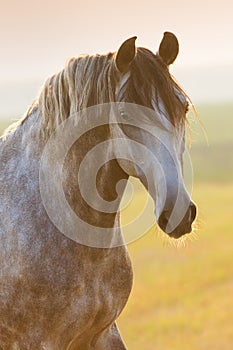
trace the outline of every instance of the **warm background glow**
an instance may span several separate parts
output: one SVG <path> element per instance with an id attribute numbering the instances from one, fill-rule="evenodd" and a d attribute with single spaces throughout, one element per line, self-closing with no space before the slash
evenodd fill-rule
<path id="1" fill-rule="evenodd" d="M 16 1 L 11 0 L 5 1 L 1 0 L 0 23 L 0 41 L 1 45 L 0 66 L 0 115 L 4 114 L 24 112 L 25 106 L 37 93 L 40 86 L 47 76 L 53 74 L 62 68 L 68 57 L 84 53 L 99 53 L 111 51 L 115 51 L 124 39 L 134 35 L 138 36 L 137 44 L 156 51 L 164 31 L 172 31 L 178 36 L 180 43 L 180 54 L 172 70 L 195 101 L 215 99 L 231 100 L 233 96 L 232 82 L 233 74 L 233 23 L 232 19 L 233 5 L 231 0 L 214 1 L 208 0 L 198 0 L 191 2 L 184 0 L 172 0 L 162 1 L 146 0 L 142 1 L 120 0 L 113 2 L 108 0 L 96 1 L 67 0 L 33 1 L 26 0 Z M 12 99 L 19 100 L 18 108 L 12 106 Z M 24 83 L 25 93 L 22 93 L 22 82 Z"/>
<path id="2" fill-rule="evenodd" d="M 138 35 L 138 45 L 144 45 L 156 50 L 163 31 L 168 30 L 175 32 L 181 41 L 181 54 L 178 62 L 183 65 L 216 64 L 225 64 L 233 62 L 233 45 L 231 44 L 233 35 L 233 23 L 232 19 L 233 5 L 231 0 L 216 1 L 212 0 L 190 2 L 186 0 L 153 1 L 155 0 L 133 1 L 118 0 L 114 2 L 109 0 L 95 1 L 85 0 L 87 1 L 73 0 L 31 1 L 27 0 L 15 1 L 10 0 L 1 4 L 1 67 L 0 76 L 4 79 L 9 79 L 38 76 L 52 72 L 62 66 L 66 58 L 71 55 L 75 55 L 84 52 L 103 52 L 115 49 L 127 36 Z"/>

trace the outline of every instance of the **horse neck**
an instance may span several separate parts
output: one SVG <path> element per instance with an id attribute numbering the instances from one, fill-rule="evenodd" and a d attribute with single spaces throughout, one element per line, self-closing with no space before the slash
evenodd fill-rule
<path id="1" fill-rule="evenodd" d="M 117 219 L 120 202 L 127 182 L 128 176 L 120 167 L 116 159 L 112 159 L 111 150 L 111 142 L 107 143 L 103 153 L 106 158 L 104 162 L 102 161 L 103 166 L 97 171 L 98 161 L 94 152 L 90 156 L 86 153 L 105 141 L 109 141 L 109 130 L 108 126 L 101 126 L 92 130 L 78 139 L 71 148 L 66 158 L 64 165 L 64 174 L 63 187 L 68 203 L 80 218 L 92 225 L 100 227 L 114 227 Z M 84 172 L 84 182 L 80 181 L 79 172 Z M 80 167 L 81 162 L 86 158 L 83 168 Z M 121 182 L 121 186 L 117 186 L 120 180 L 126 180 Z M 104 208 L 100 205 L 103 200 Z M 111 206 L 111 210 L 107 211 L 109 206 Z"/>
<path id="2" fill-rule="evenodd" d="M 40 134 L 41 128 L 41 122 L 38 110 L 34 109 L 31 113 L 17 122 L 9 126 L 3 134 L 0 140 L 0 144 L 1 148 L 0 157 L 4 158 L 6 162 L 10 162 L 17 158 L 21 159 L 21 164 L 23 160 L 26 166 L 30 166 L 30 161 L 33 159 L 34 162 L 38 161 L 41 156 L 46 140 L 42 139 Z"/>
<path id="3" fill-rule="evenodd" d="M 40 119 L 35 116 L 30 117 L 13 132 L 8 135 L 6 140 L 0 150 L 0 176 L 2 167 L 5 178 L 2 182 L 9 182 L 9 174 L 12 174 L 12 166 L 17 172 L 17 178 L 14 174 L 10 181 L 12 190 L 18 190 L 18 177 L 30 179 L 32 197 L 38 195 L 38 205 L 42 204 L 51 220 L 51 228 L 55 225 L 66 235 L 79 243 L 93 247 L 107 248 L 124 244 L 120 231 L 119 216 L 119 206 L 128 177 L 115 159 L 108 161 L 107 154 L 111 154 L 111 141 L 105 153 L 106 161 L 96 174 L 96 163 L 95 154 L 88 159 L 88 163 L 85 169 L 85 183 L 89 184 L 91 179 L 96 179 L 94 188 L 89 190 L 88 203 L 84 199 L 80 190 L 78 174 L 85 155 L 95 146 L 109 139 L 109 126 L 105 125 L 91 130 L 91 132 L 83 134 L 71 147 L 62 163 L 54 157 L 53 149 L 49 158 L 43 156 L 48 143 L 42 136 Z M 101 211 L 98 207 L 96 196 L 97 191 L 100 199 L 105 200 L 107 209 L 111 205 L 111 211 L 107 210 Z M 59 190 L 62 190 L 62 199 L 65 195 L 66 203 L 60 202 Z M 56 139 L 55 148 L 62 144 L 62 139 Z M 71 227 L 72 235 L 66 234 L 66 226 Z M 124 178 L 123 186 L 115 186 Z M 39 182 L 39 174 L 43 175 Z M 62 164 L 57 168 L 57 163 Z M 62 221 L 62 227 L 59 226 Z"/>

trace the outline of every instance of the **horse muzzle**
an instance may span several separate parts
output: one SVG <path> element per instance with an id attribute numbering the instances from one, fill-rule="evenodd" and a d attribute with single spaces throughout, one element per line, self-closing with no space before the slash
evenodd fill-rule
<path id="1" fill-rule="evenodd" d="M 159 217 L 158 222 L 159 227 L 172 238 L 179 238 L 184 235 L 192 232 L 192 224 L 194 221 L 196 217 L 197 213 L 196 205 L 192 202 L 190 202 L 190 204 L 185 214 L 177 226 L 171 230 L 169 229 L 170 223 L 169 221 L 172 213 L 172 211 L 164 209 Z"/>

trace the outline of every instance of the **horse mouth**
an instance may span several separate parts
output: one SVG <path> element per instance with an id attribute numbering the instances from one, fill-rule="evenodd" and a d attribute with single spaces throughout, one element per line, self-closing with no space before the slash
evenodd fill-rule
<path id="1" fill-rule="evenodd" d="M 183 236 L 187 234 L 190 234 L 192 231 L 192 226 L 189 226 L 191 227 L 185 229 L 177 228 L 171 232 L 167 234 L 169 235 L 169 237 L 173 238 L 178 239 Z"/>
<path id="2" fill-rule="evenodd" d="M 163 212 L 160 216 L 158 222 L 159 227 L 167 234 L 171 237 L 177 239 L 184 235 L 191 233 L 193 229 L 192 230 L 192 225 L 196 217 L 197 213 L 196 207 L 192 202 L 185 215 L 179 225 L 172 230 L 169 231 L 169 219 L 170 219 L 167 211 L 163 211 Z"/>
<path id="3" fill-rule="evenodd" d="M 167 230 L 163 228 L 159 225 L 159 226 L 163 231 L 165 233 L 170 237 L 173 238 L 178 239 L 183 236 L 187 234 L 189 234 L 193 232 L 192 224 L 186 224 L 188 225 L 183 225 L 176 227 L 173 231 L 167 232 Z"/>

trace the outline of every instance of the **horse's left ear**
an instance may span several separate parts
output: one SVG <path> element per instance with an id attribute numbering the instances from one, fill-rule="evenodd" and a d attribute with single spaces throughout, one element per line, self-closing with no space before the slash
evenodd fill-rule
<path id="1" fill-rule="evenodd" d="M 135 56 L 136 52 L 135 41 L 137 38 L 136 36 L 125 41 L 120 47 L 117 53 L 116 58 L 116 65 L 118 69 L 121 73 L 126 73 L 129 68 L 129 67 Z"/>
<path id="2" fill-rule="evenodd" d="M 176 37 L 173 33 L 167 32 L 165 32 L 161 43 L 159 49 L 159 56 L 161 57 L 165 64 L 169 65 L 173 63 L 175 60 L 178 54 L 179 50 L 179 45 L 178 41 Z"/>

